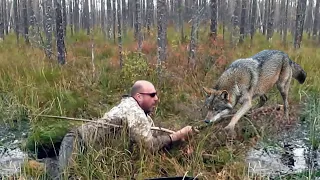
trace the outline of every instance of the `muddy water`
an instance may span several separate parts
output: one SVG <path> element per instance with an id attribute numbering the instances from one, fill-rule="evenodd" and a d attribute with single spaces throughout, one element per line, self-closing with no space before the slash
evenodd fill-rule
<path id="1" fill-rule="evenodd" d="M 20 149 L 21 141 L 22 143 L 23 138 L 25 138 L 29 130 L 29 126 L 27 122 L 22 122 L 18 123 L 15 123 L 14 126 L 8 124 L 2 123 L 0 123 L 0 177 L 9 176 L 13 174 L 19 173 L 21 165 L 26 157 L 27 157 L 27 154 Z"/>
<path id="2" fill-rule="evenodd" d="M 287 132 L 279 133 L 275 138 L 271 139 L 265 139 L 260 141 L 255 147 L 248 151 L 247 155 L 246 160 L 248 164 L 250 173 L 263 175 L 271 177 L 276 177 L 280 175 L 295 174 L 302 172 L 308 171 L 312 172 L 320 169 L 320 154 L 319 150 L 312 150 L 309 126 L 304 122 L 293 129 Z M 320 134 L 316 134 L 318 140 L 320 138 Z"/>

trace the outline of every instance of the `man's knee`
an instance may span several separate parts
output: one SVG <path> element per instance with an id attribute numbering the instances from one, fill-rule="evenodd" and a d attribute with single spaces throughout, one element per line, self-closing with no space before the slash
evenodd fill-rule
<path id="1" fill-rule="evenodd" d="M 80 143 L 78 142 L 82 140 L 73 132 L 68 132 L 63 139 L 60 147 L 59 154 L 59 171 L 61 171 L 61 172 L 70 164 L 70 160 L 75 149 L 82 148 L 79 146 L 83 146 L 83 143 Z"/>

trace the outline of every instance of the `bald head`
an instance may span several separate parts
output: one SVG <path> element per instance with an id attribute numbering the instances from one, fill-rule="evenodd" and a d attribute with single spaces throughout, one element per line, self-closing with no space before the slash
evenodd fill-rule
<path id="1" fill-rule="evenodd" d="M 136 94 L 140 92 L 144 92 L 147 89 L 155 89 L 153 84 L 151 82 L 144 80 L 140 80 L 136 81 L 133 85 L 131 89 L 131 93 L 130 93 L 132 97 L 136 95 Z"/>
<path id="2" fill-rule="evenodd" d="M 151 112 L 154 108 L 158 100 L 157 92 L 154 86 L 151 82 L 144 80 L 137 80 L 133 85 L 131 89 L 131 97 L 133 97 L 138 103 L 143 110 L 147 113 Z"/>

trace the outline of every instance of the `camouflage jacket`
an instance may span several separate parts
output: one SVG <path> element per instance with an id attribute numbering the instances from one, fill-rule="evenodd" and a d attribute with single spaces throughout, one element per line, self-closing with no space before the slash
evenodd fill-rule
<path id="1" fill-rule="evenodd" d="M 105 113 L 103 117 L 95 122 L 86 123 L 77 129 L 80 136 L 85 143 L 85 144 L 94 146 L 96 148 L 103 148 L 109 146 L 108 142 L 116 138 L 120 134 L 125 133 L 125 137 L 127 137 L 130 142 L 140 143 L 145 147 L 153 152 L 157 151 L 168 145 L 172 143 L 171 139 L 169 135 L 163 135 L 155 136 L 151 129 L 154 124 L 152 118 L 143 111 L 134 98 L 130 97 L 124 97 L 118 105 L 112 108 L 109 112 Z M 118 127 L 109 126 L 102 123 L 109 123 L 115 125 L 121 125 L 122 127 Z M 117 140 L 114 141 L 117 143 Z"/>

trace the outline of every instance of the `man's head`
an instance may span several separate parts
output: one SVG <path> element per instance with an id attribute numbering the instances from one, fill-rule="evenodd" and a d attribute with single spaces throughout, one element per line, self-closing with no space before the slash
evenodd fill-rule
<path id="1" fill-rule="evenodd" d="M 139 80 L 135 82 L 131 89 L 131 95 L 138 103 L 143 110 L 147 113 L 149 113 L 154 110 L 155 107 L 158 100 L 157 92 L 156 91 L 154 86 L 151 82 L 144 80 Z"/>

